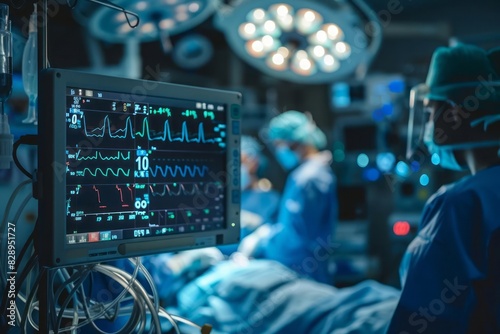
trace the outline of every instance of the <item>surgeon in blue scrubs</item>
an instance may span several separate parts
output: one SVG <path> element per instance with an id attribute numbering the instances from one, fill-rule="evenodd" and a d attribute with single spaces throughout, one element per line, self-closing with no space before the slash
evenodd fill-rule
<path id="1" fill-rule="evenodd" d="M 458 44 L 457 46 L 438 48 L 433 55 L 426 82 L 427 90 L 424 102 L 430 115 L 426 124 L 423 139 L 430 153 L 439 156 L 441 167 L 453 170 L 467 170 L 471 173 L 455 183 L 441 187 L 427 202 L 421 218 L 418 235 L 409 246 L 401 264 L 402 293 L 387 333 L 500 333 L 500 107 L 500 51 L 488 52 L 472 45 Z"/>
<path id="2" fill-rule="evenodd" d="M 313 121 L 310 115 L 297 111 L 291 110 L 278 115 L 270 121 L 266 139 L 274 148 L 277 160 L 289 174 L 283 192 L 276 224 L 265 224 L 244 240 L 240 247 L 241 252 L 255 256 L 275 260 L 304 275 L 322 283 L 332 284 L 334 273 L 332 255 L 334 251 L 333 236 L 338 214 L 338 207 L 336 189 L 336 179 L 331 168 L 332 154 L 324 149 L 326 145 L 326 137 Z"/>

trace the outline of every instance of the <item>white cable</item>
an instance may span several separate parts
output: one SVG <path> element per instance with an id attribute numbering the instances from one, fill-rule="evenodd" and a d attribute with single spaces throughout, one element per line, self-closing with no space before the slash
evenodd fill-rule
<path id="1" fill-rule="evenodd" d="M 115 270 L 114 267 L 107 266 L 110 271 L 102 272 L 99 268 L 105 265 L 95 265 L 94 271 L 100 272 L 115 280 L 125 288 L 118 297 L 115 298 L 113 302 L 106 304 L 99 303 L 94 305 L 102 305 L 101 309 L 99 313 L 90 315 L 90 319 L 85 315 L 82 317 L 86 320 L 76 326 L 72 326 L 61 329 L 59 332 L 65 332 L 74 330 L 90 324 L 97 330 L 102 333 L 107 333 L 98 328 L 92 321 L 99 319 L 103 319 L 106 317 L 100 317 L 103 315 L 109 310 L 113 308 L 118 302 L 122 302 L 126 300 L 125 296 L 128 291 L 136 302 L 136 306 L 140 309 L 144 315 L 140 317 L 144 323 L 145 319 L 145 311 L 144 306 L 133 287 L 135 280 L 140 267 L 136 267 L 132 276 L 127 272 L 127 276 L 123 276 L 123 272 Z M 72 318 L 73 316 L 70 309 L 66 309 L 63 314 L 63 318 Z M 122 332 L 123 328 L 119 331 L 115 333 Z M 132 315 L 132 311 L 128 313 Z"/>
<path id="2" fill-rule="evenodd" d="M 139 300 L 139 295 L 140 291 L 136 291 L 133 287 L 135 287 L 135 280 L 131 281 L 131 275 L 117 268 L 112 267 L 108 265 L 98 265 L 95 269 L 96 271 L 101 273 L 107 276 L 111 277 L 115 276 L 116 277 L 115 281 L 119 283 L 134 297 L 136 305 L 141 308 L 142 312 L 140 313 L 142 321 L 139 321 L 138 326 L 144 327 L 144 324 L 143 324 L 145 317 L 143 306 L 140 299 Z M 147 305 L 148 307 L 151 305 Z M 132 283 L 132 285 L 129 284 Z"/>
<path id="3" fill-rule="evenodd" d="M 143 300 L 148 307 L 151 313 L 152 321 L 152 323 L 156 329 L 157 333 L 161 334 L 161 324 L 159 318 L 158 313 L 155 312 L 155 308 L 148 295 L 145 289 L 136 281 L 134 281 L 134 287 L 140 292 L 140 296 L 144 299 Z M 124 277 L 127 277 L 131 275 L 120 269 L 111 267 L 111 269 L 116 271 L 120 273 L 120 275 L 124 275 Z M 178 333 L 178 328 L 176 324 L 175 324 L 174 328 L 175 328 Z M 151 329 L 150 333 L 152 331 L 152 327 Z"/>
<path id="4" fill-rule="evenodd" d="M 187 319 L 175 315 L 171 315 L 163 308 L 159 306 L 159 298 L 152 278 L 139 259 L 130 259 L 135 265 L 134 273 L 132 275 L 125 271 L 108 265 L 100 264 L 94 266 L 92 270 L 102 274 L 114 280 L 124 288 L 120 295 L 111 302 L 106 304 L 102 303 L 97 303 L 92 300 L 90 302 L 93 308 L 101 305 L 101 310 L 97 312 L 90 310 L 88 305 L 86 311 L 81 310 L 81 306 L 82 301 L 77 302 L 73 302 L 74 307 L 63 310 L 63 318 L 73 319 L 71 326 L 59 329 L 59 333 L 77 333 L 79 329 L 91 323 L 97 331 L 106 334 L 115 334 L 122 333 L 126 327 L 133 331 L 143 332 L 146 322 L 146 308 L 151 316 L 151 322 L 150 333 L 161 333 L 161 327 L 160 316 L 168 319 L 177 334 L 181 334 L 176 321 L 180 321 L 201 330 L 200 326 Z M 126 315 L 134 316 L 135 323 L 127 323 L 119 331 L 112 333 L 107 333 L 96 326 L 93 321 L 99 319 L 106 319 L 104 314 L 119 303 L 129 302 L 127 301 L 134 300 L 134 304 L 120 308 L 120 316 Z M 27 319 L 24 322 L 24 326 L 28 322 L 32 328 L 39 331 L 39 327 L 33 319 L 33 310 L 39 311 L 39 302 L 32 299 L 30 305 L 27 305 L 28 309 Z M 153 296 L 150 296 L 144 288 L 137 280 L 138 270 L 142 271 L 153 292 Z M 83 274 L 85 271 L 79 273 L 77 272 L 70 276 L 66 269 L 57 270 L 57 274 L 63 282 L 67 281 L 72 276 L 78 282 L 78 277 L 73 275 Z M 70 291 L 74 290 L 74 283 L 69 283 L 67 287 Z M 20 293 L 19 298 L 26 304 L 26 298 Z M 57 315 L 61 310 L 61 308 L 55 307 Z M 34 287 L 32 293 L 36 292 L 39 287 Z M 83 301 L 84 307 L 88 301 Z M 74 298 L 78 298 L 75 291 Z M 90 318 L 87 318 L 87 312 Z M 82 280 L 79 284 L 83 284 Z"/>
<path id="5" fill-rule="evenodd" d="M 101 309 L 97 314 L 92 314 L 88 319 L 84 311 L 81 318 L 86 320 L 73 327 L 73 326 L 65 328 L 60 330 L 60 332 L 67 331 L 80 328 L 90 324 L 98 330 L 102 332 L 93 322 L 98 319 L 106 319 L 103 316 L 105 313 L 115 307 L 118 303 L 122 302 L 128 290 L 126 287 L 113 301 L 107 304 L 101 303 L 95 303 L 94 306 L 101 305 Z M 69 308 L 63 312 L 63 318 L 73 318 L 73 312 Z M 133 276 L 134 280 L 138 273 L 139 269 L 140 268 L 136 267 L 133 273 L 132 278 Z M 128 287 L 130 287 L 134 282 L 128 282 Z M 95 272 L 95 266 L 94 269 Z"/>
<path id="6" fill-rule="evenodd" d="M 153 294 L 153 302 L 155 306 L 155 310 L 157 314 L 159 311 L 160 304 L 158 292 L 155 286 L 154 281 L 150 273 L 149 272 L 138 258 L 132 258 L 130 259 L 129 259 L 134 265 L 139 267 L 150 287 Z"/>
<path id="7" fill-rule="evenodd" d="M 198 328 L 196 329 L 201 329 L 202 327 L 191 321 L 183 317 L 171 314 L 164 309 L 165 308 L 160 308 L 160 310 L 159 314 L 164 316 L 168 318 L 169 317 L 176 321 L 182 322 L 193 327 Z"/>

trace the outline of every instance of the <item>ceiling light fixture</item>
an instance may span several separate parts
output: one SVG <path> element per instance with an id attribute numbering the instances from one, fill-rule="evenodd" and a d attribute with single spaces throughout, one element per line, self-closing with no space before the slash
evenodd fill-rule
<path id="1" fill-rule="evenodd" d="M 138 27 L 134 29 L 128 24 L 127 19 L 124 13 L 110 10 L 104 7 L 100 7 L 93 12 L 89 19 L 88 25 L 91 33 L 98 38 L 110 42 L 123 42 L 129 39 L 136 39 L 142 42 L 148 42 L 160 39 L 164 47 L 164 51 L 168 51 L 169 37 L 191 29 L 200 24 L 213 14 L 219 5 L 220 0 L 122 0 L 115 3 L 132 11 L 138 15 L 140 19 L 140 23 Z"/>
<path id="2" fill-rule="evenodd" d="M 233 51 L 249 64 L 269 75 L 292 82 L 310 84 L 331 82 L 337 79 L 354 73 L 359 66 L 368 65 L 380 46 L 381 40 L 380 29 L 369 35 L 364 31 L 374 32 L 373 28 L 379 28 L 377 16 L 360 0 L 342 1 L 299 0 L 289 1 L 257 0 L 244 0 L 236 3 L 228 9 L 218 12 L 216 18 L 217 25 L 225 34 L 229 44 Z M 372 29 L 366 29 L 369 21 Z"/>

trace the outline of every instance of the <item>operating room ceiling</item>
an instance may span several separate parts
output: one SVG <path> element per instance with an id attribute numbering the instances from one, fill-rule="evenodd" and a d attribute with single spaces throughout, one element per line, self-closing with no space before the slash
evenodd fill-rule
<path id="1" fill-rule="evenodd" d="M 424 73 L 433 49 L 440 45 L 447 45 L 451 36 L 463 41 L 474 43 L 487 48 L 500 44 L 500 28 L 497 17 L 500 10 L 500 2 L 493 0 L 470 1 L 466 0 L 368 0 L 366 1 L 379 16 L 384 26 L 384 38 L 382 46 L 372 64 L 371 71 L 395 72 L 418 76 Z M 235 80 L 232 71 L 241 71 L 244 78 L 242 83 L 245 84 L 257 77 L 254 71 L 249 70 L 247 65 L 241 63 L 234 66 L 235 61 L 231 62 L 234 55 L 228 47 L 223 34 L 215 29 L 210 18 L 191 31 L 170 37 L 174 46 L 179 39 L 193 31 L 208 38 L 214 49 L 214 56 L 207 65 L 197 70 L 186 71 L 173 64 L 170 55 L 164 53 L 159 42 L 147 42 L 142 44 L 140 52 L 142 56 L 144 66 L 149 66 L 150 70 L 165 80 L 182 81 L 196 81 L 183 83 L 210 85 L 226 85 Z M 76 23 L 67 6 L 59 5 L 58 13 L 51 20 L 49 26 L 49 58 L 53 67 L 84 67 L 89 65 L 89 57 L 84 38 L 89 28 Z M 123 45 L 99 41 L 106 62 L 113 64 L 119 61 L 123 54 Z M 31 6 L 25 6 L 20 9 L 12 9 L 14 24 L 21 25 L 29 15 L 31 10 Z M 13 1 L 18 4 L 24 1 Z"/>

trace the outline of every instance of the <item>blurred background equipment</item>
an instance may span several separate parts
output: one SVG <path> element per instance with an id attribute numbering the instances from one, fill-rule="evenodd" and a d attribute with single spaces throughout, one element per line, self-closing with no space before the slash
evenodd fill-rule
<path id="1" fill-rule="evenodd" d="M 37 125 L 37 111 L 38 83 L 38 55 L 37 50 L 38 46 L 37 37 L 37 8 L 35 4 L 33 12 L 30 16 L 29 25 L 29 32 L 28 39 L 24 47 L 22 63 L 22 76 L 24 89 L 29 100 L 28 115 L 23 121 L 23 123 L 32 123 Z"/>

